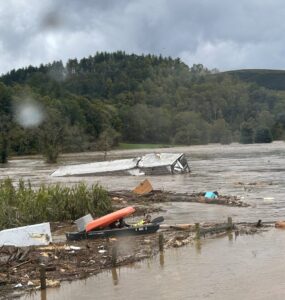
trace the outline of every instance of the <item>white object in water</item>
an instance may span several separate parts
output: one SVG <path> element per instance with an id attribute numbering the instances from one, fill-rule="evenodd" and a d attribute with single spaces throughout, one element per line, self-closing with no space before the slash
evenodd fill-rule
<path id="1" fill-rule="evenodd" d="M 266 197 L 264 198 L 263 199 L 263 200 L 265 204 L 269 204 L 274 203 L 274 197 Z"/>
<path id="2" fill-rule="evenodd" d="M 87 224 L 93 220 L 92 216 L 90 215 L 92 214 L 88 214 L 76 220 L 75 221 L 78 231 L 84 231 Z"/>
<path id="3" fill-rule="evenodd" d="M 52 239 L 50 227 L 50 223 L 42 223 L 40 224 L 30 225 L 26 226 L 8 229 L 0 231 L 0 246 L 5 245 L 15 246 L 20 247 L 30 246 L 47 245 L 52 242 Z"/>

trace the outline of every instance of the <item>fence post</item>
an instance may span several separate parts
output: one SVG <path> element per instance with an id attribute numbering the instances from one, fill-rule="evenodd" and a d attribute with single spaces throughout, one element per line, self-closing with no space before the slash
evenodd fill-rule
<path id="1" fill-rule="evenodd" d="M 159 251 L 161 251 L 162 252 L 164 248 L 164 238 L 163 233 L 159 233 Z"/>
<path id="2" fill-rule="evenodd" d="M 40 280 L 41 290 L 47 289 L 46 288 L 46 272 L 45 265 L 41 264 L 40 265 Z"/>
<path id="3" fill-rule="evenodd" d="M 117 244 L 115 243 L 112 247 L 112 259 L 111 257 L 112 266 L 115 266 L 117 262 Z"/>
<path id="4" fill-rule="evenodd" d="M 228 217 L 228 229 L 231 230 L 233 229 L 233 226 L 232 217 Z"/>
<path id="5" fill-rule="evenodd" d="M 195 223 L 195 230 L 196 234 L 195 239 L 199 240 L 200 238 L 200 224 L 199 223 Z"/>

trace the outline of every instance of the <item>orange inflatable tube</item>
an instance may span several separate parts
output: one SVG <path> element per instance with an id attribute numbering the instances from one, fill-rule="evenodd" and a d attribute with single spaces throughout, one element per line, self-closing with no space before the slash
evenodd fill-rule
<path id="1" fill-rule="evenodd" d="M 102 228 L 106 227 L 112 223 L 133 213 L 136 210 L 132 207 L 128 207 L 124 208 L 104 216 L 94 220 L 88 223 L 85 228 L 87 233 L 88 232 L 98 228 Z"/>

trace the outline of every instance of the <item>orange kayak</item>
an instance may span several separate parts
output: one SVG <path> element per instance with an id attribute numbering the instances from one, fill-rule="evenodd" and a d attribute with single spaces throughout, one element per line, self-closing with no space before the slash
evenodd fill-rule
<path id="1" fill-rule="evenodd" d="M 135 210 L 133 207 L 127 207 L 125 208 L 124 208 L 104 216 L 94 220 L 88 223 L 85 228 L 87 233 L 88 231 L 94 230 L 98 228 L 102 228 L 106 227 L 112 223 L 117 221 L 121 219 L 122 218 L 126 217 L 136 211 Z"/>

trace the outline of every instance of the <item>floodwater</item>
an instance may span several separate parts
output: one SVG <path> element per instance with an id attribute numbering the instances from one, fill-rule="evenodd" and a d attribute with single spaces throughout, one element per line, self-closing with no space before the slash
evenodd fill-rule
<path id="1" fill-rule="evenodd" d="M 59 289 L 50 289 L 32 296 L 26 296 L 21 299 L 38 300 L 55 300 L 59 299 L 64 300 L 82 299 L 86 300 L 101 299 L 113 300 L 118 299 L 132 299 L 187 300 L 191 299 L 196 300 L 208 299 L 217 300 L 238 300 L 242 299 L 251 300 L 267 300 L 271 298 L 277 300 L 283 300 L 285 292 L 284 269 L 284 259 L 283 250 L 285 246 L 285 231 L 282 240 L 276 229 L 258 236 L 238 236 L 236 240 L 234 236 L 216 239 L 203 240 L 198 244 L 190 245 L 177 249 L 168 250 L 152 259 L 128 267 L 116 268 L 85 280 L 77 281 L 70 283 L 63 283 Z"/>
<path id="2" fill-rule="evenodd" d="M 176 203 L 167 205 L 168 212 L 166 216 L 170 221 L 187 222 L 206 220 L 213 221 L 219 221 L 230 215 L 238 221 L 254 221 L 258 219 L 269 221 L 285 217 L 285 142 L 275 142 L 270 144 L 239 145 L 241 144 L 222 145 L 216 144 L 204 146 L 180 147 L 175 148 L 157 149 L 156 152 L 182 152 L 186 154 L 190 163 L 192 172 L 190 174 L 155 176 L 148 177 L 154 188 L 175 192 L 185 192 L 189 193 L 210 190 L 217 190 L 221 194 L 238 196 L 251 205 L 248 209 L 189 203 Z M 102 160 L 103 155 L 97 152 L 89 153 L 70 154 L 62 156 L 57 165 L 46 165 L 40 156 L 14 158 L 5 166 L 0 169 L 0 179 L 10 177 L 15 183 L 21 178 L 32 181 L 33 186 L 37 186 L 41 183 L 61 183 L 69 186 L 83 181 L 90 185 L 98 183 L 110 190 L 131 190 L 143 180 L 145 176 L 114 176 L 60 177 L 53 177 L 49 175 L 61 165 L 75 164 Z M 155 150 L 131 150 L 129 151 L 114 151 L 110 153 L 109 159 L 127 158 L 139 156 L 145 153 L 153 152 Z"/>
<path id="3" fill-rule="evenodd" d="M 261 235 L 236 237 L 232 236 L 209 240 L 203 240 L 197 245 L 191 245 L 174 250 L 168 250 L 162 255 L 130 267 L 124 267 L 100 274 L 83 281 L 63 284 L 60 289 L 48 289 L 46 294 L 37 294 L 23 299 L 62 299 L 92 299 L 96 298 L 115 299 L 193 299 L 270 299 L 284 299 L 285 287 L 283 276 L 285 269 L 283 251 L 285 247 L 285 231 L 273 229 Z M 247 208 L 228 207 L 193 203 L 167 203 L 163 205 L 166 223 L 185 223 L 226 220 L 227 216 L 232 216 L 234 221 L 273 221 L 285 218 L 285 142 L 276 142 L 271 144 L 251 145 L 232 144 L 227 146 L 213 145 L 158 149 L 157 152 L 183 152 L 188 156 L 192 170 L 192 174 L 148 177 L 155 189 L 190 193 L 216 189 L 221 194 L 239 196 L 252 207 Z M 83 180 L 89 184 L 99 183 L 110 190 L 132 189 L 146 177 L 127 176 L 77 177 L 53 178 L 49 176 L 58 166 L 48 166 L 38 157 L 14 158 L 6 167 L 0 169 L 0 178 L 8 176 L 17 182 L 19 178 L 30 179 L 33 184 L 60 182 L 67 185 L 71 185 Z M 68 154 L 62 157 L 58 165 L 89 162 L 103 158 L 100 153 Z M 138 156 L 143 153 L 152 152 L 154 150 L 142 150 L 138 151 L 116 151 L 110 153 L 110 159 Z"/>

